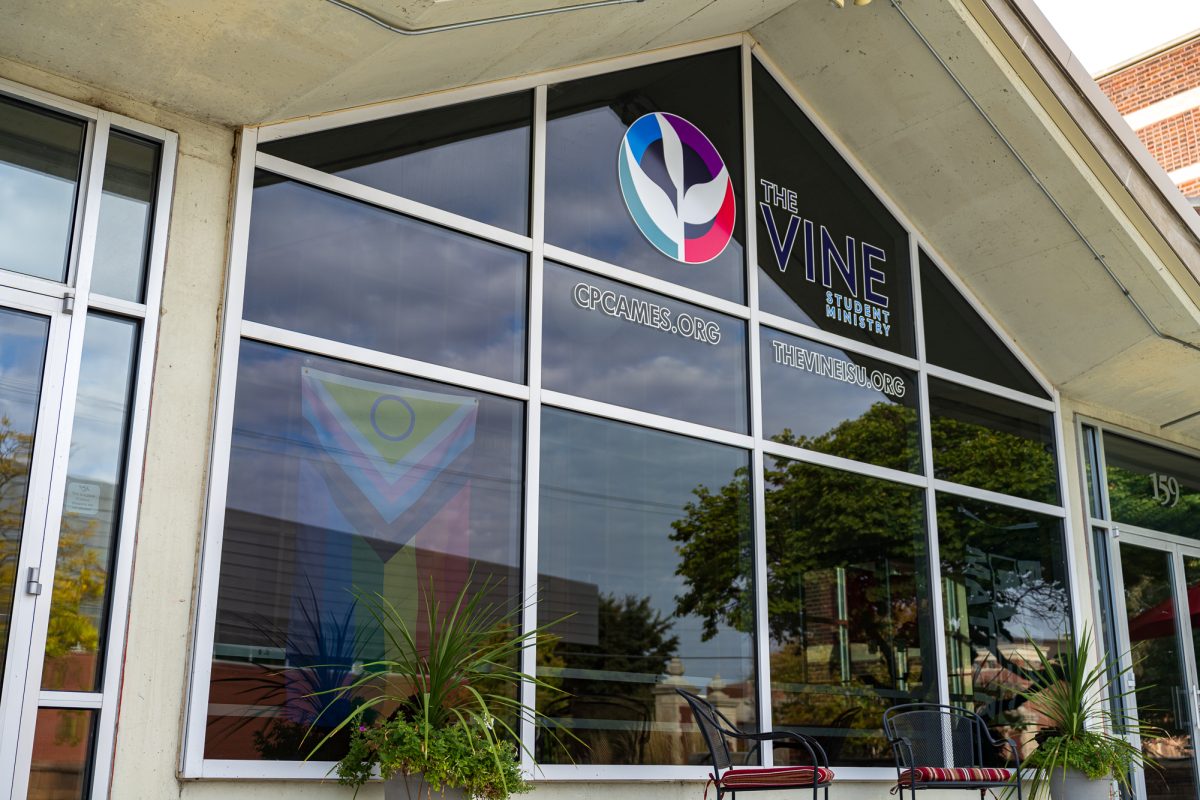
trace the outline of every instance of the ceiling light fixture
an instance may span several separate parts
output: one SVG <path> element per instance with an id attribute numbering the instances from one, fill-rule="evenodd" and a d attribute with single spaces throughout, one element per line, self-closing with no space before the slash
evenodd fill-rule
<path id="1" fill-rule="evenodd" d="M 853 0 L 853 5 L 858 6 L 865 6 L 870 4 L 872 0 Z M 845 5 L 845 0 L 831 0 L 832 5 L 839 8 L 843 8 Z"/>
<path id="2" fill-rule="evenodd" d="M 429 34 L 485 25 L 594 8 L 644 2 L 646 0 L 594 0 L 569 6 L 517 13 L 423 28 L 412 28 L 395 25 L 369 11 L 344 0 L 327 0 L 332 4 L 358 15 L 393 33 L 409 36 Z M 863 0 L 855 0 L 856 5 Z"/>

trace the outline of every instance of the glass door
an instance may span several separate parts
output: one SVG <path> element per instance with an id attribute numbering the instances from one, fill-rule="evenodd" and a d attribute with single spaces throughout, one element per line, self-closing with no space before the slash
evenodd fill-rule
<path id="1" fill-rule="evenodd" d="M 35 606 L 43 591 L 42 576 L 43 541 L 50 509 L 50 488 L 65 360 L 68 318 L 61 310 L 63 300 L 0 288 L 0 733 L 0 797 L 11 797 L 18 760 L 18 750 L 31 726 L 28 719 L 31 699 L 30 666 L 36 667 L 41 654 L 41 644 L 34 646 Z"/>
<path id="2" fill-rule="evenodd" d="M 1131 531 L 1122 526 L 1118 538 L 1118 600 L 1123 663 L 1132 668 L 1123 688 L 1134 693 L 1125 699 L 1127 713 L 1163 733 L 1162 738 L 1138 743 L 1159 766 L 1137 775 L 1138 797 L 1147 800 L 1198 799 L 1196 744 L 1199 717 L 1197 670 L 1197 637 L 1200 633 L 1200 548 L 1148 531 Z"/>

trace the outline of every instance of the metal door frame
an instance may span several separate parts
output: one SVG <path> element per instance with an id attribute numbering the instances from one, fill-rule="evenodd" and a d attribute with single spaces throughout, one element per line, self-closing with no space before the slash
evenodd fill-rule
<path id="1" fill-rule="evenodd" d="M 62 298 L 0 286 L 0 310 L 11 309 L 48 318 L 49 324 L 22 529 L 4 674 L 0 687 L 0 730 L 7 734 L 0 737 L 0 798 L 15 796 L 27 786 L 45 639 L 36 635 L 42 620 L 48 617 L 52 585 L 52 569 L 47 573 L 45 557 L 48 543 L 57 544 L 57 530 L 51 531 L 61 515 L 62 497 L 55 498 L 53 485 L 58 463 L 64 460 L 69 450 L 69 434 L 64 444 L 61 426 L 67 367 L 67 354 L 72 315 L 65 310 Z M 39 570 L 36 579 L 47 589 L 36 595 L 33 569 Z"/>
<path id="2" fill-rule="evenodd" d="M 1124 524 L 1112 524 L 1110 528 L 1116 556 L 1111 563 L 1114 611 L 1117 618 L 1115 628 L 1119 643 L 1120 668 L 1129 670 L 1121 691 L 1129 691 L 1136 687 L 1132 675 L 1132 662 L 1121 550 L 1126 544 L 1166 553 L 1170 557 L 1171 594 L 1175 603 L 1176 632 L 1182 657 L 1181 667 L 1187 690 L 1187 710 L 1193 747 L 1192 763 L 1196 788 L 1200 789 L 1200 726 L 1200 680 L 1197 676 L 1197 666 L 1192 637 L 1191 616 L 1183 567 L 1184 555 L 1200 558 L 1200 542 L 1180 536 Z M 1147 797 L 1143 770 L 1137 769 L 1133 775 L 1136 797 Z M 1137 717 L 1137 695 L 1129 694 L 1123 700 L 1126 715 Z M 1142 748 L 1140 736 L 1134 734 L 1129 737 L 1135 747 Z"/>

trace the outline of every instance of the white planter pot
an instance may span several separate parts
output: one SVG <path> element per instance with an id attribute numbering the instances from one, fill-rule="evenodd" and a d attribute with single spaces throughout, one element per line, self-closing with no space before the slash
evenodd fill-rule
<path id="1" fill-rule="evenodd" d="M 384 794 L 385 800 L 467 800 L 466 794 L 462 788 L 454 787 L 446 787 L 443 792 L 434 792 L 421 775 L 397 775 L 384 783 Z"/>
<path id="2" fill-rule="evenodd" d="M 1075 770 L 1064 770 L 1060 769 L 1052 773 L 1049 778 L 1049 791 L 1051 800 L 1109 800 L 1112 780 L 1108 778 L 1092 780 L 1082 773 Z"/>

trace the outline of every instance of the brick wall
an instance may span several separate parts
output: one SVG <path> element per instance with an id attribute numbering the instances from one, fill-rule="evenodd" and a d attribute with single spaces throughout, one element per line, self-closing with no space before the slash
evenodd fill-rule
<path id="1" fill-rule="evenodd" d="M 1200 162 L 1200 107 L 1150 125 L 1137 131 L 1138 135 L 1154 157 L 1167 172 Z M 1200 75 L 1200 64 L 1196 71 Z"/>
<path id="2" fill-rule="evenodd" d="M 1179 187 L 1185 196 L 1191 198 L 1200 197 L 1200 178 L 1199 178 L 1179 184 Z M 1200 208 L 1197 208 L 1198 213 L 1200 213 Z"/>
<path id="3" fill-rule="evenodd" d="M 1200 36 L 1189 41 L 1104 77 L 1098 81 L 1100 87 L 1113 102 L 1121 114 L 1125 115 L 1159 101 L 1200 85 Z"/>

